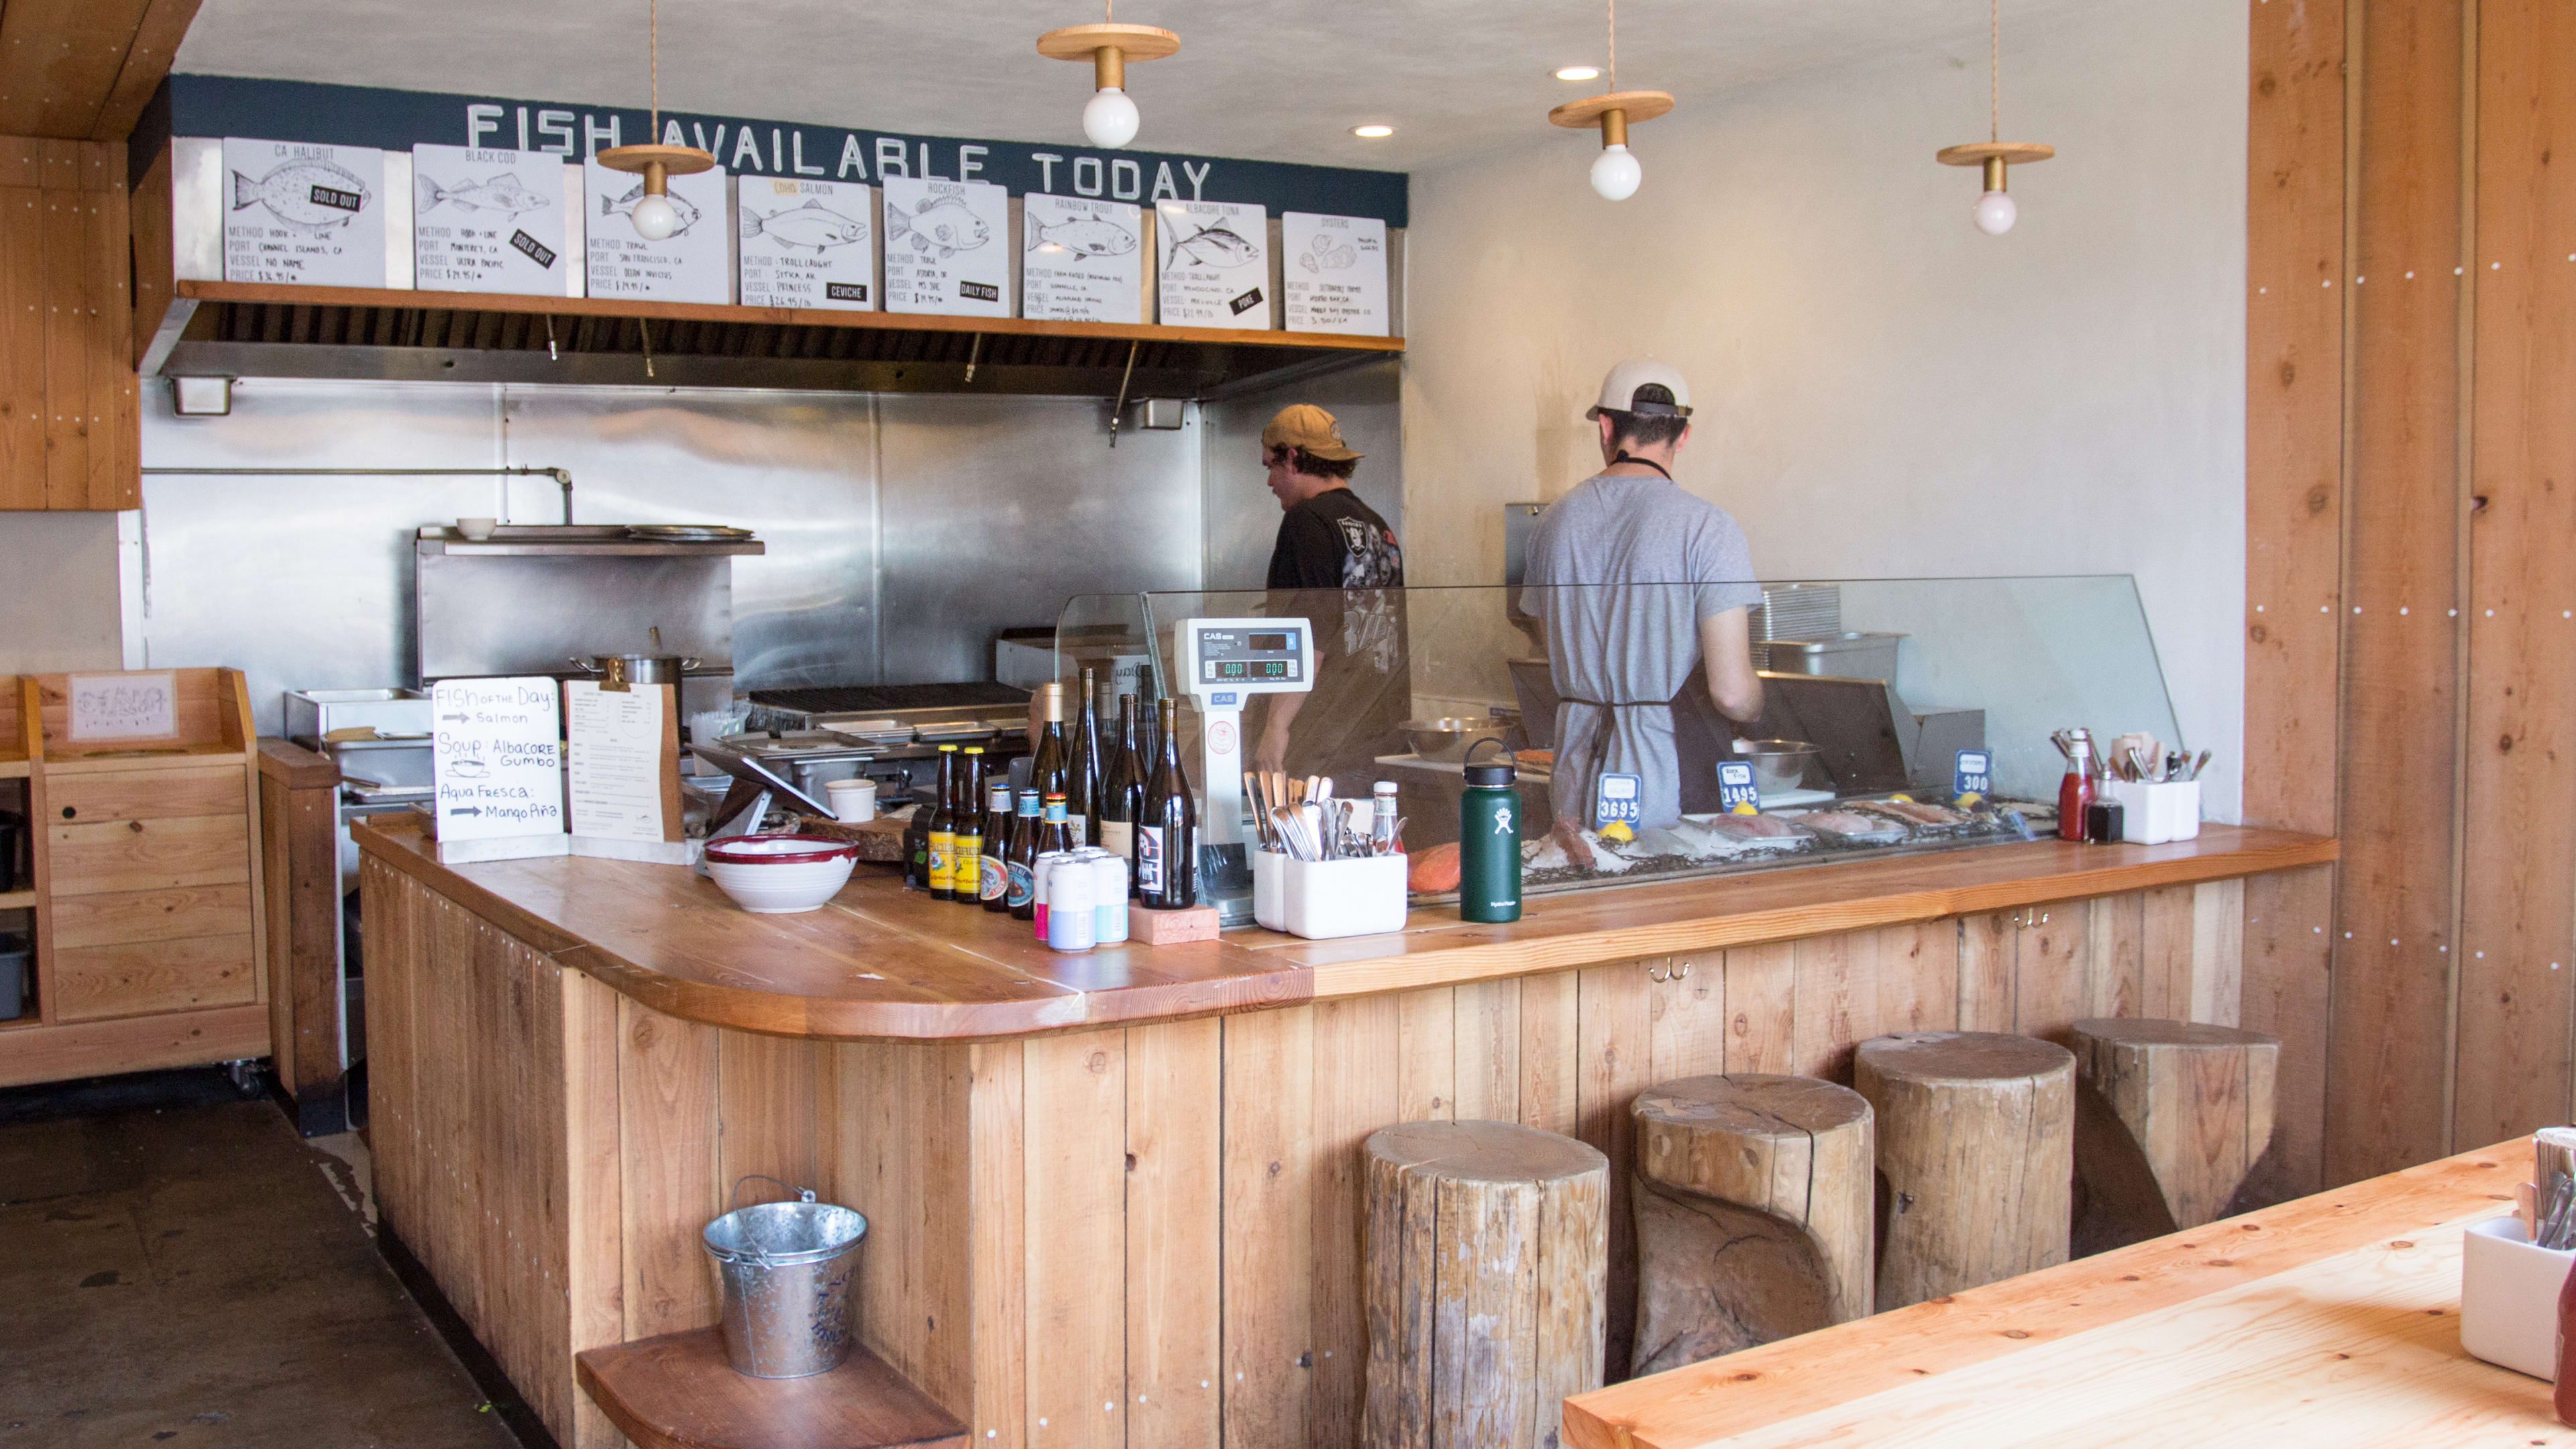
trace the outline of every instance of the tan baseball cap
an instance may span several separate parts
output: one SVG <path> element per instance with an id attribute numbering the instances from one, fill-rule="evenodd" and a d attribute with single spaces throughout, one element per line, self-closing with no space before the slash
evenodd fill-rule
<path id="1" fill-rule="evenodd" d="M 1280 447 L 1305 450 L 1317 458 L 1329 461 L 1357 460 L 1365 455 L 1347 447 L 1337 421 L 1328 411 L 1312 404 L 1298 404 L 1281 409 L 1264 428 L 1261 441 L 1265 450 Z"/>

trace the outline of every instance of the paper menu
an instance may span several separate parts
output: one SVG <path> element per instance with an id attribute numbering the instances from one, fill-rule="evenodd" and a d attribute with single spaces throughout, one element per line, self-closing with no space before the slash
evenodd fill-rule
<path id="1" fill-rule="evenodd" d="M 1129 203 L 1030 193 L 1023 198 L 1023 317 L 1125 323 L 1141 323 L 1144 265 L 1142 208 Z"/>
<path id="2" fill-rule="evenodd" d="M 584 160 L 587 291 L 589 297 L 725 304 L 732 300 L 733 264 L 729 233 L 732 224 L 724 169 L 668 177 L 667 194 L 681 222 L 672 236 L 655 242 L 636 233 L 630 215 L 643 193 L 643 177 L 602 167 L 594 158 Z"/>
<path id="3" fill-rule="evenodd" d="M 382 152 L 376 148 L 229 138 L 222 141 L 224 216 L 224 277 L 226 281 L 382 288 L 387 284 Z"/>
<path id="4" fill-rule="evenodd" d="M 1378 336 L 1390 335 L 1386 230 L 1384 220 L 1286 212 L 1281 217 L 1285 325 L 1288 330 Z"/>
<path id="5" fill-rule="evenodd" d="M 740 304 L 873 311 L 879 304 L 876 286 L 876 241 L 872 199 L 864 183 L 744 176 L 737 181 L 740 244 L 738 292 Z"/>
<path id="6" fill-rule="evenodd" d="M 1011 242 L 1006 189 L 990 183 L 883 177 L 885 304 L 886 311 L 1007 317 L 1011 315 L 1010 276 Z"/>
<path id="7" fill-rule="evenodd" d="M 67 729 L 71 741 L 161 739 L 176 736 L 175 676 L 168 671 L 70 675 L 67 679 L 68 704 Z"/>
<path id="8" fill-rule="evenodd" d="M 419 289 L 562 295 L 575 260 L 566 254 L 566 191 L 563 159 L 549 152 L 423 144 L 413 146 L 413 226 L 416 285 Z"/>
<path id="9" fill-rule="evenodd" d="M 658 842 L 679 837 L 666 813 L 665 776 L 676 791 L 677 747 L 676 716 L 670 704 L 670 686 L 637 686 L 624 691 L 603 691 L 596 681 L 567 681 L 564 685 L 569 811 L 572 834 L 583 837 Z"/>
<path id="10" fill-rule="evenodd" d="M 552 677 L 532 677 L 441 680 L 432 687 L 436 830 L 441 842 L 561 834 L 565 828 L 560 749 L 558 684 Z"/>
<path id="11" fill-rule="evenodd" d="M 1267 210 L 1258 204 L 1164 201 L 1157 203 L 1159 322 L 1166 325 L 1269 329 Z"/>

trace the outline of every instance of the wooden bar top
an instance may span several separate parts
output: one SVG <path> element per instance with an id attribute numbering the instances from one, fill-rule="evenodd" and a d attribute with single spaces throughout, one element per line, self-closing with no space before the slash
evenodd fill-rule
<path id="1" fill-rule="evenodd" d="M 1767 1449 L 1814 1445 L 1981 1449 L 2004 1445 L 2300 1445 L 2569 1444 L 2576 1435 L 2554 1420 L 2550 1384 L 2470 1358 L 2458 1343 L 2461 1225 L 2511 1210 L 2514 1185 L 2530 1176 L 2533 1154 L 2524 1138 L 2049 1269 L 1567 1399 L 1564 1442 L 1580 1449 Z"/>
<path id="2" fill-rule="evenodd" d="M 685 868 L 572 856 L 441 866 L 415 812 L 356 821 L 352 830 L 367 855 L 411 876 L 536 948 L 663 1013 L 741 1030 L 836 1039 L 996 1039 L 1118 1023 L 1208 1015 L 1736 946 L 2323 864 L 2337 857 L 2332 838 L 2213 824 L 2192 841 L 2153 846 L 2078 846 L 2051 840 L 1535 897 L 1517 924 L 1465 924 L 1453 908 L 1415 909 L 1403 933 L 1313 942 L 1248 927 L 1211 942 L 1153 948 L 1133 944 L 1062 955 L 1035 942 L 1027 923 L 905 891 L 895 869 L 866 865 L 822 911 L 760 916 L 738 910 L 712 883 Z"/>

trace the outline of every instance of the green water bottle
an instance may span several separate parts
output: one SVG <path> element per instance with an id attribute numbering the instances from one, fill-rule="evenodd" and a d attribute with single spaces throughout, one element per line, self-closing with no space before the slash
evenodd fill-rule
<path id="1" fill-rule="evenodd" d="M 1521 915 L 1520 799 L 1516 790 L 1513 756 L 1499 739 L 1484 739 L 1472 747 L 1463 768 L 1466 784 L 1461 797 L 1460 871 L 1459 898 L 1462 919 L 1472 922 L 1497 923 L 1517 921 Z M 1503 751 L 1499 762 L 1476 763 L 1476 752 L 1490 745 Z"/>

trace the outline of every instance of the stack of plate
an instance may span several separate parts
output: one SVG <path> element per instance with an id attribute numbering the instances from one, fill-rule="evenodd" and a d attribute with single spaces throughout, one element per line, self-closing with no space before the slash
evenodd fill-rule
<path id="1" fill-rule="evenodd" d="M 1827 639 L 1839 637 L 1842 632 L 1839 586 L 1831 584 L 1789 584 L 1765 586 L 1762 605 L 1753 612 L 1750 622 L 1755 667 L 1770 668 L 1766 641 Z"/>
<path id="2" fill-rule="evenodd" d="M 626 532 L 637 539 L 668 542 L 727 542 L 751 539 L 754 535 L 752 530 L 730 526 L 699 524 L 667 524 L 663 525 L 629 525 Z"/>

